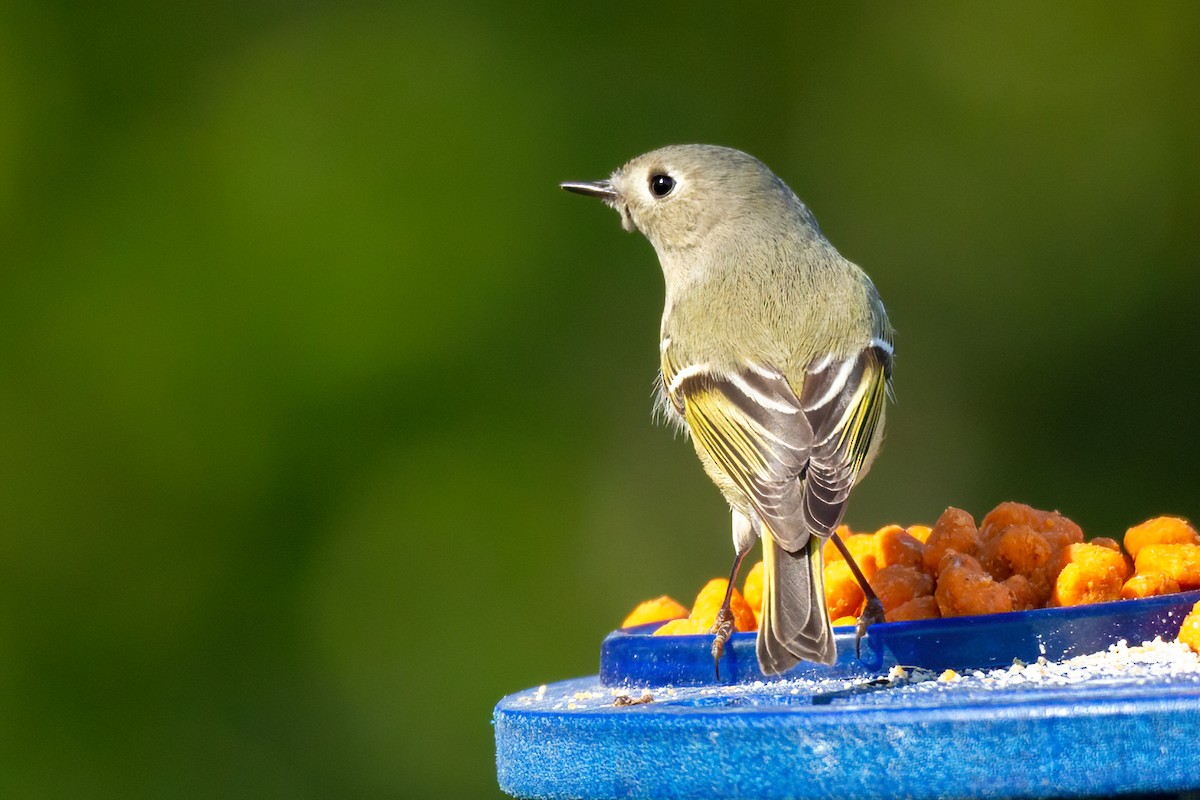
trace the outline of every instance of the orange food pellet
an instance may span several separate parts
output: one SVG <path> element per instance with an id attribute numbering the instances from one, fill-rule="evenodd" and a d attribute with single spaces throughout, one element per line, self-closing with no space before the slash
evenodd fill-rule
<path id="1" fill-rule="evenodd" d="M 626 618 L 621 624 L 621 628 L 626 628 L 649 623 L 680 618 L 688 616 L 688 609 L 669 596 L 664 595 L 657 598 L 641 602 Z"/>
<path id="2" fill-rule="evenodd" d="M 894 622 L 909 621 L 927 619 L 936 619 L 942 616 L 935 596 L 929 595 L 914 598 L 886 613 L 887 621 Z"/>
<path id="3" fill-rule="evenodd" d="M 908 534 L 919 541 L 923 544 L 926 543 L 932 531 L 931 526 L 921 525 L 911 525 L 906 529 Z"/>
<path id="4" fill-rule="evenodd" d="M 954 550 L 947 550 L 936 567 L 936 571 L 939 575 L 943 571 L 950 568 L 961 568 L 976 572 L 983 572 L 983 569 L 978 559 L 973 556 L 967 555 Z"/>
<path id="5" fill-rule="evenodd" d="M 1200 653 L 1200 601 L 1193 606 L 1189 614 L 1184 618 L 1178 638 L 1179 641 L 1187 645 L 1195 652 Z"/>
<path id="6" fill-rule="evenodd" d="M 1024 523 L 1009 526 L 988 538 L 982 547 L 980 559 L 986 571 L 997 580 L 1003 580 L 1014 574 L 1019 574 L 1027 577 L 1032 575 L 1049 561 L 1053 553 L 1052 546 L 1043 534 L 1037 532 Z"/>
<path id="7" fill-rule="evenodd" d="M 945 510 L 936 522 L 925 544 L 923 556 L 924 567 L 936 576 L 939 563 L 947 552 L 952 550 L 965 555 L 975 556 L 979 549 L 978 531 L 971 515 L 960 509 L 950 507 Z"/>
<path id="8" fill-rule="evenodd" d="M 1175 593 L 1180 591 L 1179 583 L 1167 575 L 1157 572 L 1148 572 L 1133 574 L 1122 587 L 1120 595 L 1122 599 L 1134 599 Z"/>
<path id="9" fill-rule="evenodd" d="M 1051 546 L 1051 550 L 1056 550 L 1069 544 L 1083 542 L 1083 533 L 1077 524 L 1056 511 L 1042 511 L 1022 503 L 1012 502 L 1002 502 L 986 515 L 980 526 L 980 534 L 985 539 L 998 535 L 1008 528 L 1017 525 L 1024 525 L 1044 536 Z"/>
<path id="10" fill-rule="evenodd" d="M 934 594 L 942 617 L 962 616 L 1005 612 L 1013 610 L 1012 596 L 1005 586 L 996 582 L 984 572 L 975 559 L 953 552 L 947 552 L 939 565 L 939 576 Z"/>
<path id="11" fill-rule="evenodd" d="M 1009 592 L 1012 599 L 1012 608 L 1017 611 L 1034 609 L 1044 606 L 1049 594 L 1048 585 L 1036 582 L 1025 575 L 1017 573 L 1012 575 L 1000 582 Z"/>
<path id="12" fill-rule="evenodd" d="M 1161 516 L 1150 519 L 1127 530 L 1124 537 L 1125 550 L 1136 560 L 1141 549 L 1147 544 L 1200 544 L 1200 536 L 1186 520 L 1177 517 Z"/>
<path id="13" fill-rule="evenodd" d="M 824 568 L 824 582 L 825 594 L 830 620 L 846 616 L 856 616 L 860 614 L 865 602 L 865 595 L 844 559 L 826 564 Z"/>
<path id="14" fill-rule="evenodd" d="M 1190 544 L 1146 544 L 1139 550 L 1135 560 L 1135 568 L 1138 573 L 1158 572 L 1166 575 L 1176 581 L 1182 590 L 1200 588 L 1200 545 Z"/>
<path id="15" fill-rule="evenodd" d="M 1126 576 L 1134 574 L 1134 560 L 1123 549 L 1120 542 L 1109 537 L 1095 537 L 1088 540 L 1089 544 L 1106 548 L 1121 555 L 1126 564 Z"/>
<path id="16" fill-rule="evenodd" d="M 910 565 L 895 564 L 879 570 L 870 581 L 871 586 L 879 598 L 884 608 L 886 617 L 890 620 L 890 612 L 917 597 L 933 595 L 934 583 L 932 577 L 922 569 Z"/>
<path id="17" fill-rule="evenodd" d="M 705 585 L 697 596 L 689 617 L 696 620 L 708 630 L 715 626 L 717 613 L 723 601 L 728 584 L 728 580 L 724 578 L 714 578 Z M 735 586 L 731 594 L 730 609 L 734 618 L 735 631 L 755 630 L 757 626 L 755 614 Z"/>
<path id="18" fill-rule="evenodd" d="M 702 587 L 694 600 L 689 616 L 693 619 L 711 626 L 715 623 L 716 614 L 723 601 L 727 587 L 727 580 L 722 578 L 713 578 Z"/>
<path id="19" fill-rule="evenodd" d="M 829 563 L 833 561 L 842 560 L 843 556 L 835 544 L 832 536 L 823 543 L 822 555 L 824 563 Z M 848 526 L 843 524 L 839 526 L 834 530 L 844 543 L 854 534 Z"/>
<path id="20" fill-rule="evenodd" d="M 1046 516 L 1046 512 L 1039 511 L 1026 504 L 1008 501 L 999 504 L 985 515 L 979 526 L 981 535 L 989 538 L 1014 525 L 1024 525 L 1032 529 L 1039 529 L 1042 522 Z"/>
<path id="21" fill-rule="evenodd" d="M 708 633 L 711 626 L 704 626 L 697 620 L 689 618 L 674 619 L 667 622 L 656 630 L 653 635 L 659 636 L 672 635 L 696 635 Z"/>
<path id="22" fill-rule="evenodd" d="M 876 566 L 880 570 L 896 565 L 901 565 L 919 568 L 923 567 L 924 544 L 899 525 L 889 525 L 874 533 Z"/>
<path id="23" fill-rule="evenodd" d="M 1056 566 L 1058 570 L 1049 604 L 1056 606 L 1067 606 L 1112 601 L 1120 598 L 1122 588 L 1128 575 L 1127 565 L 1122 555 L 1104 547 L 1082 543 L 1074 543 L 1060 550 Z"/>
<path id="24" fill-rule="evenodd" d="M 1058 550 L 1069 545 L 1083 542 L 1085 537 L 1081 528 L 1074 522 L 1057 511 L 1046 512 L 1038 529 L 1051 545 L 1052 549 Z"/>
<path id="25" fill-rule="evenodd" d="M 861 571 L 868 580 L 872 577 L 877 568 L 874 534 L 862 533 L 851 535 L 843 541 Z"/>
<path id="26" fill-rule="evenodd" d="M 747 603 L 754 611 L 756 615 L 761 613 L 763 590 L 763 562 L 759 561 L 749 570 L 744 580 L 742 593 Z"/>

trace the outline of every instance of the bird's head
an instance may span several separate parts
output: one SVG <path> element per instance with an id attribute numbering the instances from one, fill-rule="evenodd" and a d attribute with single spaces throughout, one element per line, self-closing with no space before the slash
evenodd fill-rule
<path id="1" fill-rule="evenodd" d="M 597 197 L 618 211 L 625 230 L 640 230 L 652 243 L 660 255 L 690 249 L 702 243 L 716 230 L 737 222 L 749 223 L 748 232 L 759 227 L 764 221 L 790 217 L 798 210 L 807 211 L 787 186 L 760 161 L 738 150 L 710 145 L 674 145 L 655 150 L 633 159 L 617 170 L 606 180 L 591 182 L 564 182 L 561 188 L 577 193 Z"/>

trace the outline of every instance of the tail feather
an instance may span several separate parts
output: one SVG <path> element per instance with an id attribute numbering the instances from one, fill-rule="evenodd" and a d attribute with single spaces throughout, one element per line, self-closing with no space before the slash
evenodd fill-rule
<path id="1" fill-rule="evenodd" d="M 811 535 L 804 547 L 793 553 L 777 545 L 769 530 L 764 529 L 762 538 L 764 558 L 764 585 L 762 610 L 757 641 L 757 655 L 760 666 L 765 674 L 779 674 L 789 669 L 801 660 L 830 664 L 835 662 L 837 653 L 825 600 L 823 583 L 822 538 Z"/>

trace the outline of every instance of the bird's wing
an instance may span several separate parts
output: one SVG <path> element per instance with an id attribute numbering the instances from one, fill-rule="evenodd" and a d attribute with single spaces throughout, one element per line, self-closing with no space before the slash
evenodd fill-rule
<path id="1" fill-rule="evenodd" d="M 706 365 L 677 366 L 666 352 L 663 361 L 663 389 L 674 408 L 684 419 L 697 444 L 748 499 L 774 533 L 794 527 L 800 518 L 804 500 L 798 479 L 805 469 L 814 439 L 813 429 L 792 386 L 781 372 L 759 364 L 747 363 L 735 372 L 716 373 Z"/>
<path id="2" fill-rule="evenodd" d="M 840 522 L 852 485 L 873 454 L 890 371 L 891 343 L 880 339 L 852 357 L 839 360 L 824 358 L 807 368 L 799 397 L 784 374 L 764 364 L 747 363 L 734 372 L 715 373 L 706 364 L 679 366 L 664 351 L 662 388 L 675 410 L 685 419 L 693 438 L 714 463 L 750 501 L 783 548 L 794 553 L 804 546 L 811 532 L 827 537 Z"/>
<path id="3" fill-rule="evenodd" d="M 891 377 L 892 347 L 889 338 L 876 338 L 852 358 L 840 360 L 828 358 L 817 360 L 806 371 L 800 397 L 801 407 L 815 432 L 805 483 L 804 514 L 809 529 L 825 537 L 840 524 L 851 488 L 873 459 L 882 431 L 881 424 Z"/>

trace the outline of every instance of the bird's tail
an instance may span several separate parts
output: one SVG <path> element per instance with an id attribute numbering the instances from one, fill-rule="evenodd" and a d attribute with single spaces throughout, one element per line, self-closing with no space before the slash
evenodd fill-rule
<path id="1" fill-rule="evenodd" d="M 795 552 L 790 552 L 776 544 L 770 530 L 763 528 L 764 575 L 763 602 L 757 641 L 757 656 L 761 668 L 765 674 L 780 674 L 802 660 L 833 664 L 837 654 L 824 594 L 822 549 L 824 539 L 810 535 L 805 545 Z"/>

